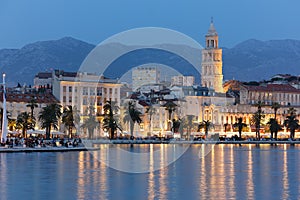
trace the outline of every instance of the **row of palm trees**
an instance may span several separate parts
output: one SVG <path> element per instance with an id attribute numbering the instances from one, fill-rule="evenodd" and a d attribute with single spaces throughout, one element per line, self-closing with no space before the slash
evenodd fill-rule
<path id="1" fill-rule="evenodd" d="M 102 124 L 102 128 L 107 130 L 109 134 L 109 138 L 112 139 L 116 138 L 117 134 L 116 135 L 117 130 L 123 131 L 116 113 L 121 109 L 117 106 L 116 102 L 108 100 L 103 107 L 104 113 L 101 122 L 96 116 L 94 106 L 89 106 L 87 118 L 85 116 L 81 126 L 79 126 L 80 122 L 80 115 L 76 107 L 68 106 L 64 107 L 61 113 L 62 107 L 58 104 L 54 103 L 48 105 L 42 109 L 38 116 L 38 121 L 40 122 L 41 128 L 46 130 L 46 137 L 50 138 L 51 129 L 57 130 L 60 123 L 64 124 L 70 137 L 72 137 L 73 129 L 83 128 L 88 130 L 88 137 L 92 139 L 93 135 L 94 129 Z M 171 100 L 166 102 L 163 106 L 168 113 L 168 130 L 183 133 L 183 128 L 186 128 L 188 138 L 190 137 L 191 131 L 195 126 L 195 122 L 194 123 L 195 116 L 191 115 L 186 116 L 184 119 L 175 119 L 171 120 L 172 114 L 176 109 L 177 105 Z M 30 113 L 26 112 L 23 112 L 18 115 L 16 122 L 16 128 L 22 131 L 22 135 L 26 137 L 26 130 L 35 128 L 36 121 L 34 114 L 34 109 L 38 107 L 36 101 L 33 97 L 26 106 L 30 108 Z M 125 108 L 125 111 L 122 123 L 129 124 L 130 134 L 133 136 L 134 125 L 142 123 L 141 115 L 143 114 L 137 109 L 135 101 L 129 101 Z M 296 111 L 293 107 L 288 110 L 289 115 L 286 118 L 283 125 L 287 127 L 290 132 L 290 136 L 293 140 L 295 136 L 295 132 L 299 127 L 299 122 L 296 118 Z M 257 105 L 257 110 L 252 117 L 251 122 L 255 127 L 256 133 L 256 137 L 260 139 L 260 129 L 262 125 L 262 122 L 265 116 L 262 108 L 264 105 L 259 101 Z M 274 111 L 274 118 L 271 118 L 268 123 L 271 133 L 271 137 L 277 139 L 277 133 L 281 130 L 281 126 L 276 119 L 277 112 L 280 107 L 279 103 L 274 103 L 272 107 Z M 207 138 L 208 131 L 212 124 L 209 120 L 205 120 L 199 124 L 196 124 L 198 127 L 198 131 L 203 128 Z M 243 121 L 242 118 L 238 118 L 238 120 L 234 125 L 238 130 L 240 139 L 243 128 L 247 126 Z M 154 105 L 149 105 L 146 109 L 145 113 L 149 114 L 150 128 L 151 131 L 151 123 L 152 117 L 155 113 Z"/>
<path id="2" fill-rule="evenodd" d="M 122 128 L 116 115 L 118 112 L 120 108 L 116 105 L 116 102 L 112 101 L 107 101 L 103 107 L 104 111 L 103 128 L 107 130 L 108 130 L 110 139 L 115 139 L 117 135 L 116 132 L 118 128 L 122 132 Z M 131 137 L 133 137 L 134 126 L 136 123 L 139 124 L 142 122 L 141 115 L 143 114 L 137 109 L 136 104 L 134 101 L 129 101 L 127 105 L 125 107 L 125 111 L 123 119 L 123 123 L 127 124 L 128 122 L 130 131 Z"/>
<path id="3" fill-rule="evenodd" d="M 278 132 L 283 129 L 282 128 L 284 125 L 290 132 L 290 138 L 295 140 L 295 131 L 300 128 L 299 121 L 296 114 L 296 109 L 292 107 L 288 109 L 288 114 L 282 125 L 279 124 L 277 120 L 277 113 L 280 108 L 280 103 L 274 102 L 271 107 L 274 111 L 274 118 L 270 118 L 267 124 L 269 126 L 271 137 L 277 140 L 278 136 Z M 195 116 L 191 115 L 186 115 L 185 120 L 179 119 L 175 120 L 175 119 L 171 120 L 173 125 L 171 130 L 174 132 L 179 132 L 182 134 L 183 130 L 181 129 L 186 128 L 187 130 L 187 138 L 189 138 L 191 133 L 191 128 L 198 124 L 193 122 Z M 262 122 L 265 117 L 262 107 L 265 105 L 258 101 L 257 106 L 257 111 L 253 115 L 251 121 L 251 125 L 254 125 L 256 133 L 256 138 L 260 140 L 260 130 L 263 125 Z M 206 139 L 208 136 L 208 131 L 214 125 L 208 120 L 204 120 L 199 123 L 197 131 L 200 131 L 200 129 L 204 129 Z M 237 128 L 239 135 L 240 140 L 242 137 L 242 130 L 248 125 L 244 123 L 241 116 L 234 125 L 233 123 L 233 127 Z M 166 109 L 169 113 L 169 120 L 172 113 L 175 109 L 176 104 L 169 103 Z M 227 123 L 225 126 L 225 132 Z"/>
<path id="4" fill-rule="evenodd" d="M 87 117 L 84 117 L 83 123 L 79 127 L 80 121 L 80 115 L 78 110 L 72 106 L 68 106 L 64 107 L 61 113 L 62 106 L 58 104 L 54 103 L 43 107 L 38 116 L 38 120 L 40 123 L 40 127 L 46 131 L 46 138 L 49 139 L 50 135 L 52 129 L 58 130 L 60 122 L 64 124 L 70 137 L 72 137 L 73 129 L 75 128 L 77 129 L 82 128 L 87 129 L 88 133 L 88 138 L 92 138 L 95 128 L 100 127 L 100 120 L 96 118 L 95 110 L 93 106 L 88 106 L 88 113 Z M 116 132 L 118 129 L 122 131 L 117 115 L 119 108 L 114 101 L 108 100 L 103 107 L 104 111 L 103 118 L 102 122 L 103 128 L 109 132 L 109 139 L 115 139 L 117 135 Z M 38 106 L 34 98 L 26 105 L 31 109 L 31 113 L 23 112 L 18 115 L 15 124 L 16 129 L 22 130 L 22 136 L 26 137 L 26 132 L 30 129 L 34 129 L 36 124 L 36 120 L 34 116 L 34 109 L 38 107 Z M 127 106 L 123 122 L 129 124 L 131 136 L 133 136 L 134 123 L 140 124 L 142 122 L 141 115 L 142 114 L 136 107 L 136 102 L 130 101 Z M 7 120 L 12 121 L 10 118 Z"/>
<path id="5" fill-rule="evenodd" d="M 273 138 L 277 140 L 277 135 L 280 130 L 282 130 L 282 126 L 285 126 L 290 132 L 290 138 L 293 139 L 295 138 L 295 131 L 300 127 L 299 125 L 299 121 L 296 114 L 296 109 L 292 107 L 288 109 L 288 114 L 282 125 L 279 124 L 277 120 L 277 112 L 280 108 L 280 104 L 276 102 L 272 104 L 272 108 L 274 111 L 274 118 L 270 118 L 267 124 L 269 127 L 271 135 L 271 138 Z M 258 101 L 257 106 L 257 110 L 253 115 L 251 121 L 251 122 L 255 127 L 256 134 L 256 138 L 259 139 L 260 137 L 260 130 L 262 126 L 262 122 L 265 117 L 265 115 L 262 109 L 262 107 L 265 105 Z M 242 122 L 242 118 L 238 118 L 238 122 L 233 125 L 238 128 L 239 136 L 239 138 L 241 138 L 242 128 L 248 126 Z"/>
<path id="6" fill-rule="evenodd" d="M 61 110 L 61 106 L 58 104 L 54 103 L 48 105 L 41 110 L 38 117 L 38 121 L 40 122 L 41 126 L 41 128 L 46 130 L 46 138 L 49 139 L 50 137 L 51 129 L 53 128 L 57 130 L 58 130 L 59 120 L 62 114 L 66 115 L 68 113 L 62 113 Z M 36 120 L 34 116 L 34 110 L 37 106 L 37 105 L 34 99 L 33 100 L 32 99 L 26 107 L 30 107 L 32 113 L 24 112 L 21 113 L 17 116 L 15 128 L 21 130 L 22 130 L 22 137 L 26 137 L 27 133 L 26 135 L 27 130 L 31 129 L 35 129 L 34 128 L 36 124 Z M 10 121 L 13 119 L 7 119 Z"/>

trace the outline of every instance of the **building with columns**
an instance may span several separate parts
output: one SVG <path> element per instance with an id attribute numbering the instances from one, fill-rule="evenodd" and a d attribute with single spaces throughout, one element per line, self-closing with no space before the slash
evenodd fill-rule
<path id="1" fill-rule="evenodd" d="M 75 106 L 80 112 L 83 116 L 88 114 L 88 107 L 92 105 L 95 109 L 95 113 L 99 116 L 103 114 L 103 106 L 107 100 L 111 100 L 117 102 L 117 105 L 120 106 L 120 89 L 122 84 L 117 83 L 117 81 L 98 76 L 98 75 L 82 72 L 77 73 L 75 72 L 67 72 L 55 70 L 53 73 L 53 95 L 60 101 L 62 106 L 69 106 L 67 105 Z"/>

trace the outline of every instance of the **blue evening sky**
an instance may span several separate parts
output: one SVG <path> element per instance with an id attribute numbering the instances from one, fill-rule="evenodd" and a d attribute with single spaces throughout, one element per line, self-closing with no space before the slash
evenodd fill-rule
<path id="1" fill-rule="evenodd" d="M 300 39 L 300 25 L 299 27 L 300 14 L 299 10 L 300 6 L 300 0 L 180 0 L 0 0 L 0 48 L 19 48 L 29 43 L 37 41 L 57 39 L 67 36 L 73 37 L 90 43 L 97 44 L 112 35 L 129 29 L 148 26 L 169 28 L 183 33 L 191 37 L 202 44 L 209 25 L 211 16 L 213 16 L 216 28 L 220 36 L 220 46 L 231 47 L 245 40 L 254 38 L 259 40 L 282 39 Z"/>

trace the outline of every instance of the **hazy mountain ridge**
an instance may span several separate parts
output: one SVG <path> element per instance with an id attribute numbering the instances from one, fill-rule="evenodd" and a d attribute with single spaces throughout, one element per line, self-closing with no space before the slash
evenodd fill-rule
<path id="1" fill-rule="evenodd" d="M 0 61 L 1 71 L 7 73 L 7 82 L 12 84 L 16 84 L 18 82 L 22 83 L 32 84 L 34 76 L 37 72 L 45 71 L 49 71 L 52 69 L 63 69 L 67 71 L 77 71 L 81 63 L 89 52 L 95 47 L 95 46 L 70 37 L 66 37 L 58 40 L 45 41 L 37 42 L 30 44 L 26 45 L 20 49 L 6 49 L 0 50 Z"/>
<path id="2" fill-rule="evenodd" d="M 234 78 L 235 79 L 244 81 L 269 79 L 272 75 L 280 73 L 288 73 L 298 75 L 300 74 L 300 41 L 296 40 L 279 40 L 261 41 L 252 39 L 240 43 L 232 48 L 223 48 L 223 71 L 225 80 Z M 42 41 L 26 45 L 20 49 L 4 49 L 0 50 L 0 71 L 7 73 L 7 81 L 14 85 L 18 82 L 22 83 L 32 84 L 34 75 L 39 72 L 44 71 L 49 71 L 52 69 L 62 69 L 66 71 L 77 71 L 85 58 L 96 45 L 90 44 L 70 37 L 66 37 L 58 40 Z M 123 45 L 114 44 L 114 48 L 125 48 Z M 176 60 L 172 56 L 169 60 Z M 185 71 L 190 74 L 190 69 Z M 154 53 L 152 55 L 158 55 Z"/>
<path id="3" fill-rule="evenodd" d="M 224 49 L 223 58 L 224 74 L 226 79 L 230 79 L 234 78 L 242 81 L 269 79 L 272 75 L 280 73 L 288 73 L 298 75 L 300 74 L 300 41 L 287 39 L 288 40 L 272 40 L 263 42 L 258 40 L 251 39 L 241 43 L 230 49 Z"/>

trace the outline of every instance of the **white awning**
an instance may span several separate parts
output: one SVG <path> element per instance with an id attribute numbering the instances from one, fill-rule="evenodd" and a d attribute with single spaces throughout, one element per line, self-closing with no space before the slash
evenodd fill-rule
<path id="1" fill-rule="evenodd" d="M 58 135 L 65 135 L 65 133 L 57 131 L 53 131 L 52 133 L 51 131 L 51 134 Z"/>
<path id="2" fill-rule="evenodd" d="M 27 134 L 46 134 L 46 131 L 44 130 L 27 130 Z"/>

